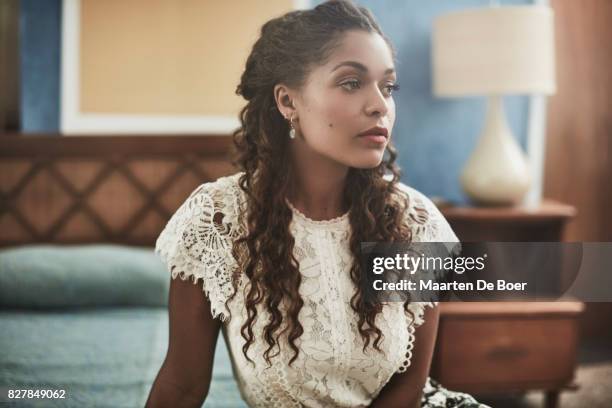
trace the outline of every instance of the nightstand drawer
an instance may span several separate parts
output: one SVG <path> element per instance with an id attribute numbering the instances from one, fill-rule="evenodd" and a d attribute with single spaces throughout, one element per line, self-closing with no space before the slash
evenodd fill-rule
<path id="1" fill-rule="evenodd" d="M 500 303 L 489 308 L 488 312 L 467 314 L 446 312 L 442 309 L 435 356 L 431 374 L 443 384 L 468 391 L 483 391 L 522 389 L 528 385 L 532 388 L 539 385 L 544 388 L 566 384 L 573 379 L 578 332 L 576 313 L 564 310 L 564 303 L 558 303 L 559 309 L 556 313 L 552 310 L 533 311 L 525 310 L 518 314 L 516 309 L 518 304 L 510 305 L 508 311 L 504 311 L 504 305 Z M 447 311 L 452 305 L 446 304 Z M 473 308 L 478 305 L 466 305 Z M 527 304 L 527 308 L 535 306 Z"/>

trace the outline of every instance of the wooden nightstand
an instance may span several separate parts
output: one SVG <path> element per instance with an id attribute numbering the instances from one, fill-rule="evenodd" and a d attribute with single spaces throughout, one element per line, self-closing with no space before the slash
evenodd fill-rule
<path id="1" fill-rule="evenodd" d="M 584 308 L 583 302 L 449 302 L 440 304 L 440 322 L 431 375 L 448 388 L 478 394 L 535 390 L 546 391 L 546 407 L 557 407 L 559 392 L 565 388 L 574 388 L 573 382 L 578 341 L 578 318 Z M 562 241 L 563 226 L 577 213 L 573 207 L 546 199 L 538 209 L 513 208 L 439 207 L 461 241 L 466 242 L 500 241 L 511 242 Z"/>
<path id="2" fill-rule="evenodd" d="M 519 207 L 457 207 L 440 205 L 439 208 L 461 241 L 472 242 L 490 241 L 511 242 L 554 242 L 563 241 L 563 229 L 566 223 L 576 215 L 576 209 L 572 206 L 551 200 L 544 200 L 538 208 L 530 209 Z"/>

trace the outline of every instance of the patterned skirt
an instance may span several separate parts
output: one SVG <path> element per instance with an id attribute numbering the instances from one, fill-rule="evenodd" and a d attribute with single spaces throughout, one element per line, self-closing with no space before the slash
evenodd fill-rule
<path id="1" fill-rule="evenodd" d="M 423 392 L 421 402 L 421 407 L 432 408 L 492 408 L 487 405 L 478 402 L 469 394 L 458 392 L 448 390 L 435 380 L 428 377 Z"/>

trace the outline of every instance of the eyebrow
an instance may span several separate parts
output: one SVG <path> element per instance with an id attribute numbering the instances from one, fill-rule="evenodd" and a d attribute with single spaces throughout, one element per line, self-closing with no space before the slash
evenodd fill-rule
<path id="1" fill-rule="evenodd" d="M 368 72 L 368 70 L 366 66 L 358 62 L 354 61 L 344 61 L 334 67 L 331 72 L 332 72 L 336 70 L 342 66 L 350 66 L 355 68 L 360 71 L 364 72 Z M 388 68 L 384 73 L 385 75 L 390 74 L 395 72 L 395 68 Z"/>

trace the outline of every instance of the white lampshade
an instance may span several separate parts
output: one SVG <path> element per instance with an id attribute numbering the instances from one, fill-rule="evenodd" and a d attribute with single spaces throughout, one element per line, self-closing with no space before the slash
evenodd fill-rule
<path id="1" fill-rule="evenodd" d="M 440 16 L 434 22 L 432 60 L 434 94 L 438 96 L 460 96 L 501 94 L 535 93 L 550 94 L 555 92 L 555 73 L 554 30 L 553 13 L 549 6 L 528 5 L 515 6 L 490 7 L 459 11 Z"/>

